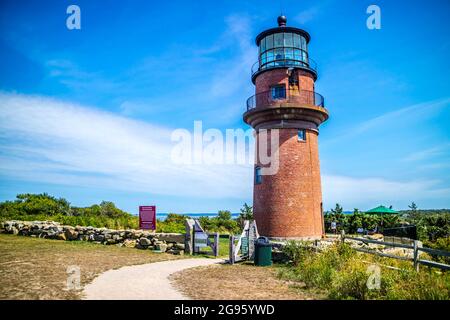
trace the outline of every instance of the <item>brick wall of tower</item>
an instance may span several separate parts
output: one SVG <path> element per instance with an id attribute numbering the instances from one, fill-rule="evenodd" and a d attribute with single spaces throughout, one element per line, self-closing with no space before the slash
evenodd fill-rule
<path id="1" fill-rule="evenodd" d="M 254 199 L 253 206 L 254 214 L 260 234 L 271 237 L 294 238 L 320 238 L 323 232 L 323 221 L 321 204 L 322 200 L 320 170 L 318 150 L 318 134 L 313 131 L 306 131 L 306 142 L 298 141 L 298 129 L 279 129 L 279 158 L 280 164 L 278 172 L 274 175 L 263 175 L 261 184 L 254 184 Z M 256 141 L 260 140 L 260 133 L 257 133 Z"/>
<path id="2" fill-rule="evenodd" d="M 285 84 L 287 89 L 289 89 L 288 85 L 289 81 L 287 73 L 287 69 L 275 69 L 268 71 L 264 72 L 257 76 L 255 81 L 256 91 L 257 94 L 262 92 L 269 91 L 271 86 L 278 84 Z M 300 90 L 314 91 L 314 79 L 310 72 L 304 71 L 300 69 L 295 70 L 299 85 Z"/>

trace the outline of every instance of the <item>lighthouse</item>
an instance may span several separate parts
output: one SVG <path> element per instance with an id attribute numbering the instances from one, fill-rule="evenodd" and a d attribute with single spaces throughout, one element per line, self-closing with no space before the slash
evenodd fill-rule
<path id="1" fill-rule="evenodd" d="M 258 61 L 252 66 L 251 79 L 255 87 L 255 95 L 248 98 L 246 111 L 243 116 L 244 121 L 255 129 L 256 154 L 254 170 L 253 211 L 260 235 L 276 239 L 319 239 L 324 233 L 324 228 L 320 168 L 318 148 L 319 125 L 328 119 L 328 112 L 325 106 L 323 96 L 315 91 L 315 82 L 318 76 L 316 64 L 309 56 L 308 46 L 311 36 L 304 30 L 286 25 L 287 21 L 285 15 L 277 18 L 278 26 L 261 32 L 255 39 L 259 50 Z M 269 165 L 261 160 L 261 154 L 276 155 L 278 163 L 277 171 L 263 170 Z M 267 150 L 261 150 L 261 140 L 267 140 Z"/>

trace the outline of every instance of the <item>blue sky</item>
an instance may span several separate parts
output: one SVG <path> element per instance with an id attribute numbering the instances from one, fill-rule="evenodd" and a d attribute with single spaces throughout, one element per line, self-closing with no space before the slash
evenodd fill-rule
<path id="1" fill-rule="evenodd" d="M 155 204 L 159 212 L 214 212 L 220 209 L 238 210 L 244 202 L 252 202 L 252 165 L 192 166 L 175 165 L 166 160 L 174 145 L 169 136 L 174 129 L 183 128 L 192 131 L 194 120 L 201 120 L 205 129 L 248 128 L 242 120 L 246 99 L 254 93 L 249 70 L 258 57 L 254 39 L 260 31 L 275 26 L 281 1 L 104 1 L 29 1 L 25 3 L 5 0 L 0 3 L 0 200 L 13 199 L 17 193 L 44 192 L 64 197 L 79 207 L 110 199 L 120 207 L 134 213 L 141 204 Z M 364 210 L 384 203 L 403 210 L 413 200 L 422 208 L 450 208 L 450 71 L 449 2 L 445 0 L 415 1 L 298 1 L 282 0 L 282 6 L 289 25 L 304 28 L 313 36 L 309 46 L 310 55 L 318 64 L 320 74 L 315 89 L 324 96 L 331 117 L 320 129 L 320 150 L 324 205 L 327 210 L 339 201 L 348 211 L 356 207 Z M 75 3 L 81 8 L 81 30 L 67 30 L 66 25 L 66 7 Z M 368 30 L 366 9 L 371 3 L 381 7 L 381 30 Z"/>

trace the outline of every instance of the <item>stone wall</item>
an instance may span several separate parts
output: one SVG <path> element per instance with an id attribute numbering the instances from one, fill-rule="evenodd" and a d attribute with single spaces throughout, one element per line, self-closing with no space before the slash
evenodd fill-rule
<path id="1" fill-rule="evenodd" d="M 115 245 L 170 253 L 175 254 L 184 254 L 185 246 L 185 235 L 176 233 L 155 233 L 147 231 L 128 229 L 130 230 L 115 230 L 104 228 L 96 228 L 89 226 L 72 226 L 62 225 L 57 222 L 51 221 L 21 221 L 13 220 L 0 223 L 1 232 L 6 233 L 27 236 L 51 239 L 70 241 L 87 241 L 107 245 Z"/>

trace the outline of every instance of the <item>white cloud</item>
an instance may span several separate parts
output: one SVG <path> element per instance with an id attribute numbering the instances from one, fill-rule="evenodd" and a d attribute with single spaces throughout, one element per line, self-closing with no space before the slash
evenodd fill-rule
<path id="1" fill-rule="evenodd" d="M 0 92 L 0 175 L 20 180 L 114 190 L 119 190 L 130 193 L 135 192 L 144 192 L 174 196 L 184 195 L 198 199 L 205 198 L 222 198 L 251 199 L 252 189 L 252 166 L 226 165 L 177 165 L 172 162 L 170 156 L 173 144 L 170 140 L 172 129 L 134 120 L 121 116 L 91 108 L 44 97 L 22 95 Z M 328 208 L 339 202 L 346 208 L 357 207 L 363 209 L 383 203 L 404 207 L 412 201 L 440 199 L 450 199 L 450 187 L 440 187 L 440 181 L 429 180 L 394 181 L 373 177 L 354 178 L 343 176 L 323 175 L 324 208 Z"/>
<path id="2" fill-rule="evenodd" d="M 378 131 L 380 127 L 384 130 L 384 128 L 395 128 L 398 130 L 400 126 L 405 126 L 410 127 L 414 124 L 419 122 L 423 125 L 424 120 L 434 116 L 450 104 L 450 98 L 441 98 L 443 99 L 434 100 L 409 106 L 382 114 L 354 125 L 350 131 L 346 128 L 340 133 L 336 133 L 333 137 L 323 142 L 322 145 L 334 142 L 343 141 L 352 137 L 353 136 L 359 136 L 364 133 L 372 131 Z"/>
<path id="3" fill-rule="evenodd" d="M 243 193 L 250 195 L 251 171 L 248 166 L 235 166 L 230 170 L 229 165 L 215 166 L 176 165 L 171 162 L 170 156 L 173 144 L 170 140 L 172 130 L 93 109 L 38 96 L 28 96 L 12 94 L 0 94 L 0 138 L 2 142 L 1 149 L 0 173 L 4 175 L 20 179 L 61 184 L 145 192 L 157 194 L 182 194 L 186 196 L 219 197 L 242 197 Z"/>
<path id="4" fill-rule="evenodd" d="M 250 79 L 250 69 L 253 63 L 257 61 L 257 48 L 253 43 L 251 24 L 248 17 L 240 15 L 230 15 L 225 20 L 227 27 L 225 32 L 219 40 L 224 45 L 231 47 L 237 46 L 238 51 L 232 59 L 218 64 L 217 69 L 214 73 L 216 75 L 212 81 L 210 88 L 211 99 L 228 96 L 249 87 Z"/>
<path id="5" fill-rule="evenodd" d="M 338 202 L 347 209 L 358 208 L 361 210 L 366 210 L 381 204 L 386 205 L 394 205 L 395 208 L 404 208 L 413 201 L 418 202 L 426 202 L 434 200 L 445 200 L 450 199 L 450 187 L 440 187 L 440 181 L 436 180 L 426 180 L 394 181 L 378 178 L 355 178 L 340 176 L 326 175 L 323 178 L 324 205 L 325 210 L 335 206 L 333 205 Z"/>
<path id="6" fill-rule="evenodd" d="M 435 146 L 424 150 L 419 150 L 404 157 L 403 160 L 408 162 L 411 161 L 416 161 L 427 160 L 436 156 L 448 154 L 448 150 L 450 146 L 449 142 L 442 145 Z"/>

